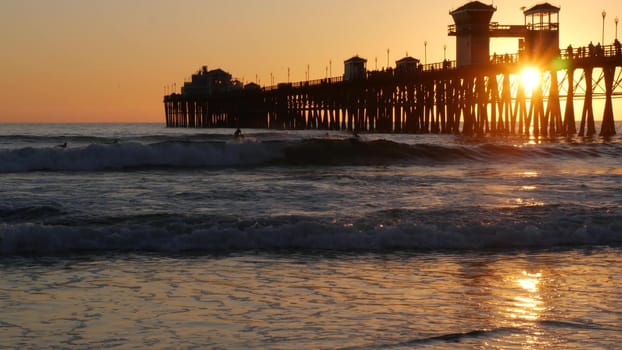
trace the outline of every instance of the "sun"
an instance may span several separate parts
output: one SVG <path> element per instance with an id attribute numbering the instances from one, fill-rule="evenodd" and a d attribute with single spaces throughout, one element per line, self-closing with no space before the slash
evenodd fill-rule
<path id="1" fill-rule="evenodd" d="M 540 71 L 533 67 L 528 67 L 522 70 L 521 77 L 521 81 L 526 90 L 530 91 L 537 87 L 540 82 Z"/>

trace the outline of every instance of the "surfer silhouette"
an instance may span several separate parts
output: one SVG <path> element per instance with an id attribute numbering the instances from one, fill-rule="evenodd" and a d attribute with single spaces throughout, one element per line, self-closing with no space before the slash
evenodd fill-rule
<path id="1" fill-rule="evenodd" d="M 234 132 L 234 137 L 238 138 L 243 136 L 240 128 L 236 128 L 238 129 Z"/>
<path id="2" fill-rule="evenodd" d="M 62 148 L 63 148 L 63 149 L 67 147 L 67 143 L 66 141 L 62 144 L 60 144 L 55 147 Z"/>

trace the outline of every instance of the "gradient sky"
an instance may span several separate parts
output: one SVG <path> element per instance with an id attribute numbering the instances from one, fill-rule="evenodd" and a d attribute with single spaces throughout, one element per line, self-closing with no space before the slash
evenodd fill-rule
<path id="1" fill-rule="evenodd" d="M 407 53 L 424 61 L 424 41 L 428 42 L 427 63 L 442 61 L 443 45 L 447 45 L 447 59 L 454 59 L 454 37 L 447 37 L 447 25 L 454 23 L 448 13 L 468 1 L 368 0 L 32 0 L 0 0 L 0 122 L 164 122 L 162 99 L 166 88 L 176 84 L 177 90 L 189 76 L 203 65 L 213 68 L 222 68 L 246 83 L 258 79 L 261 85 L 270 84 L 271 73 L 275 82 L 286 81 L 289 66 L 292 81 L 304 80 L 308 64 L 311 79 L 324 78 L 331 60 L 333 77 L 343 74 L 343 61 L 356 54 L 368 59 L 368 69 L 386 67 L 388 48 L 391 65 Z M 615 35 L 614 16 L 622 17 L 622 0 L 566 0 L 560 5 L 560 46 L 577 46 L 600 41 L 602 28 L 601 10 L 606 9 L 605 42 L 612 42 Z M 531 6 L 542 1 L 496 0 L 493 4 L 498 8 L 492 20 L 504 24 L 523 24 L 522 6 Z M 493 40 L 491 50 L 500 53 L 516 51 L 517 45 L 515 40 Z"/>

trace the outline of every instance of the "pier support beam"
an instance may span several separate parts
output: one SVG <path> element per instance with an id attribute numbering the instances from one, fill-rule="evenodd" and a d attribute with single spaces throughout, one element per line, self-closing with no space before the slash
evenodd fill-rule
<path id="1" fill-rule="evenodd" d="M 526 100 L 525 89 L 520 79 L 519 80 L 516 99 L 514 111 L 512 115 L 511 128 L 512 126 L 512 134 L 514 134 L 514 127 L 518 122 L 518 128 L 517 135 L 523 135 L 528 134 L 529 128 L 527 124 L 527 119 Z"/>
<path id="2" fill-rule="evenodd" d="M 592 104 L 593 94 L 593 81 L 592 77 L 593 73 L 593 67 L 586 67 L 584 71 L 586 87 L 586 91 L 584 101 L 582 116 L 580 125 L 579 136 L 584 136 L 591 137 L 595 135 L 595 126 L 593 108 Z M 587 124 L 587 130 L 585 129 Z"/>
<path id="3" fill-rule="evenodd" d="M 606 95 L 605 106 L 602 123 L 600 134 L 600 136 L 604 137 L 608 137 L 612 136 L 616 134 L 613 113 L 612 100 L 614 77 L 616 66 L 605 66 L 603 69 L 604 77 L 606 88 Z"/>
<path id="4" fill-rule="evenodd" d="M 561 134 L 563 129 L 563 125 L 561 117 L 561 111 L 559 93 L 559 84 L 556 70 L 550 70 L 550 82 L 549 97 L 547 105 L 547 109 L 546 113 L 545 120 L 548 119 L 549 123 L 549 137 L 553 137 Z M 542 126 L 546 128 L 546 125 Z"/>
<path id="5" fill-rule="evenodd" d="M 570 67 L 567 71 L 567 93 L 565 110 L 564 117 L 563 132 L 565 136 L 571 136 L 577 133 L 576 127 L 574 107 L 574 75 L 575 69 Z"/>

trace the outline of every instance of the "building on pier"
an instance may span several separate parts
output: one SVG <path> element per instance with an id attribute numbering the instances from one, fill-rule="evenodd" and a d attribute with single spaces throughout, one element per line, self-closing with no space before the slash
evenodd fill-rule
<path id="1" fill-rule="evenodd" d="M 221 69 L 216 69 L 208 71 L 207 66 L 203 66 L 199 71 L 192 75 L 190 82 L 185 82 L 181 90 L 181 95 L 202 96 L 209 96 L 218 93 L 222 93 L 241 88 L 241 84 L 236 80 L 232 80 L 232 75 Z"/>

